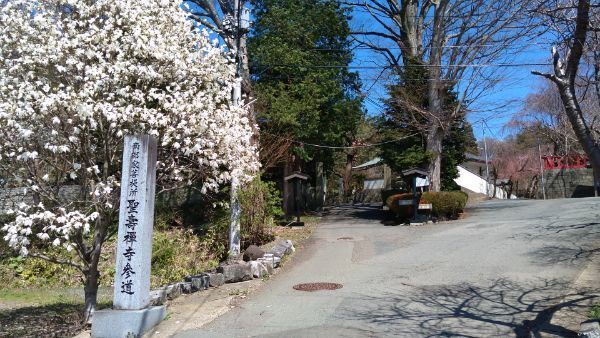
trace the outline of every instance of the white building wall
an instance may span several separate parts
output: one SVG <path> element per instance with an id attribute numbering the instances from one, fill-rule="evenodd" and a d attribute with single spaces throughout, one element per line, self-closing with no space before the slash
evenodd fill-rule
<path id="1" fill-rule="evenodd" d="M 493 193 L 494 189 L 493 184 L 488 184 L 488 191 L 486 188 L 487 183 L 484 179 L 477 175 L 460 166 L 456 166 L 459 172 L 459 176 L 454 180 L 458 185 L 464 188 L 477 193 L 485 194 L 489 194 Z M 497 186 L 496 190 L 496 194 L 495 198 L 502 199 L 507 199 L 507 192 Z M 513 194 L 510 199 L 516 198 Z"/>
<path id="2" fill-rule="evenodd" d="M 365 190 L 376 189 L 383 189 L 385 186 L 384 179 L 367 179 L 364 181 L 364 185 L 363 189 Z"/>

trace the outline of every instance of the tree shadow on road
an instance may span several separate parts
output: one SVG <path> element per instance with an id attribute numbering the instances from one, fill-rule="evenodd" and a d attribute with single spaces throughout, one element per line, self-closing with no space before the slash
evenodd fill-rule
<path id="1" fill-rule="evenodd" d="M 588 223 L 570 224 L 563 224 L 565 225 L 560 224 L 556 226 L 549 225 L 553 230 L 555 230 L 555 233 L 559 233 L 567 231 L 584 229 L 592 227 L 598 230 L 600 223 L 598 222 L 586 222 Z"/>
<path id="2" fill-rule="evenodd" d="M 568 288 L 568 282 L 553 280 L 537 280 L 533 282 L 517 282 L 506 279 L 498 279 L 486 287 L 465 283 L 455 285 L 416 287 L 411 290 L 406 288 L 386 291 L 380 297 L 364 296 L 354 299 L 351 303 L 360 302 L 364 307 L 342 307 L 340 313 L 343 318 L 349 320 L 358 320 L 383 334 L 392 334 L 398 336 L 455 337 L 507 336 L 524 337 L 539 337 L 543 334 L 551 334 L 563 337 L 575 337 L 577 332 L 552 322 L 553 317 L 557 311 L 563 309 L 576 310 L 588 305 L 586 304 L 596 296 L 583 293 L 577 293 L 561 296 Z"/>
<path id="3" fill-rule="evenodd" d="M 529 255 L 535 264 L 550 266 L 557 264 L 566 264 L 572 266 L 579 266 L 588 262 L 592 259 L 592 257 L 600 252 L 600 248 L 590 246 L 586 246 L 573 242 L 572 243 L 560 244 L 544 246 L 529 253 Z"/>
<path id="4" fill-rule="evenodd" d="M 592 244 L 598 241 L 600 233 L 600 222 L 591 222 L 573 223 L 566 220 L 554 220 L 538 220 L 537 224 L 528 227 L 519 232 L 514 233 L 508 238 L 519 240 L 525 240 L 529 241 L 541 239 L 547 242 L 550 240 L 561 243 L 578 243 L 578 245 L 572 244 L 568 247 L 576 249 L 579 245 L 586 244 Z"/>
<path id="5" fill-rule="evenodd" d="M 383 210 L 381 206 L 355 205 L 342 205 L 331 208 L 325 215 L 330 219 L 340 218 L 341 219 L 346 218 L 350 218 L 364 220 L 373 220 L 378 221 L 383 224 L 387 224 L 391 221 L 394 221 L 394 215 L 389 211 Z"/>
<path id="6" fill-rule="evenodd" d="M 82 304 L 64 303 L 50 304 L 52 305 L 34 306 L 4 310 L 0 310 L 0 337 L 67 337 L 76 335 L 84 328 L 82 312 L 83 308 Z"/>

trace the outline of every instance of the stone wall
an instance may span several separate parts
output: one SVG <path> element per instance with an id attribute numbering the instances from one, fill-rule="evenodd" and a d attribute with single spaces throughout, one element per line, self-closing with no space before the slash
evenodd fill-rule
<path id="1" fill-rule="evenodd" d="M 10 209 L 16 208 L 20 203 L 24 203 L 28 205 L 34 205 L 34 200 L 33 195 L 30 190 L 28 191 L 23 188 L 2 188 L 0 191 L 0 214 L 4 214 Z M 66 200 L 76 200 L 80 193 L 80 187 L 76 185 L 68 185 L 60 188 L 59 195 L 62 198 Z"/>
<path id="2" fill-rule="evenodd" d="M 545 180 L 546 197 L 551 199 L 556 198 L 591 197 L 589 196 L 594 196 L 593 183 L 593 170 L 590 168 L 583 168 L 579 169 L 568 169 L 546 170 L 544 174 Z M 542 198 L 542 192 L 539 188 L 538 191 L 539 198 Z"/>

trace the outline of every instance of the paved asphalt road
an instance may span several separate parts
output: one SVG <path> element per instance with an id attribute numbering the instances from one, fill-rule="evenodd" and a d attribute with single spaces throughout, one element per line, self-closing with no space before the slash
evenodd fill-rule
<path id="1" fill-rule="evenodd" d="M 470 210 L 464 220 L 418 227 L 384 226 L 381 222 L 381 211 L 365 207 L 343 207 L 332 210 L 315 232 L 314 239 L 300 254 L 297 264 L 274 278 L 259 292 L 251 296 L 241 305 L 199 330 L 180 333 L 177 337 L 419 337 L 425 336 L 506 337 L 570 336 L 575 333 L 550 323 L 554 310 L 567 305 L 560 296 L 572 291 L 571 286 L 594 254 L 600 251 L 600 199 L 588 198 L 541 201 L 514 200 L 485 202 Z M 317 281 L 343 283 L 343 288 L 334 291 L 304 292 L 293 290 L 292 286 L 299 283 Z M 581 293 L 572 305 L 590 296 Z"/>

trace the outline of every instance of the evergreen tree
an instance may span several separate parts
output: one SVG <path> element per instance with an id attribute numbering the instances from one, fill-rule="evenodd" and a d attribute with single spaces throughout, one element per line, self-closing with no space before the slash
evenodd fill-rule
<path id="1" fill-rule="evenodd" d="M 255 108 L 262 133 L 288 136 L 298 141 L 339 146 L 351 145 L 363 115 L 361 98 L 358 93 L 360 87 L 357 74 L 348 71 L 346 67 L 352 60 L 349 37 L 348 12 L 337 0 L 255 0 L 255 23 L 253 35 L 249 39 L 250 62 L 256 100 Z M 333 154 L 331 150 L 295 146 L 293 150 L 305 160 L 313 159 L 323 161 L 328 169 L 333 168 Z"/>
<path id="2" fill-rule="evenodd" d="M 381 150 L 383 159 L 394 171 L 398 172 L 413 167 L 426 168 L 431 158 L 431 154 L 426 151 L 426 136 L 427 124 L 429 120 L 428 113 L 427 82 L 429 78 L 428 69 L 416 60 L 412 59 L 405 62 L 406 66 L 399 72 L 398 83 L 388 87 L 389 98 L 386 102 L 386 111 L 379 123 L 379 128 L 386 139 L 402 139 L 399 141 L 382 145 Z M 464 112 L 452 123 L 443 140 L 442 147 L 441 185 L 443 190 L 454 190 L 459 188 L 453 180 L 459 175 L 456 166 L 465 161 L 465 152 L 476 150 L 476 144 L 471 125 L 466 121 Z M 448 83 L 444 91 L 443 99 L 443 110 L 450 111 L 457 108 L 457 95 L 452 89 L 452 84 Z"/>

